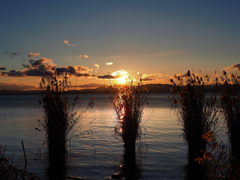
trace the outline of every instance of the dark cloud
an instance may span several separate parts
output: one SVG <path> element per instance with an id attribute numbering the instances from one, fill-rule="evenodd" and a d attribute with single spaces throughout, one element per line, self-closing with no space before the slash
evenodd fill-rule
<path id="1" fill-rule="evenodd" d="M 55 65 L 51 59 L 43 58 L 41 58 L 37 60 L 29 60 L 30 65 L 29 66 L 30 69 L 36 69 L 40 71 L 44 71 L 53 70 L 56 68 L 56 63 Z"/>
<path id="2" fill-rule="evenodd" d="M 1 76 L 9 76 L 18 77 L 22 77 L 27 76 L 21 71 L 10 70 L 9 72 L 3 72 L 2 71 Z"/>
<path id="3" fill-rule="evenodd" d="M 145 81 L 152 81 L 154 79 L 148 78 L 143 78 L 140 80 Z"/>
<path id="4" fill-rule="evenodd" d="M 239 63 L 232 65 L 230 69 L 234 69 L 235 68 L 239 70 L 240 70 L 240 63 Z"/>
<path id="5" fill-rule="evenodd" d="M 67 67 L 59 67 L 55 69 L 58 72 L 63 73 L 65 72 L 71 75 L 77 76 L 79 77 L 83 76 L 88 77 L 93 76 L 91 77 L 95 77 L 95 76 L 90 74 L 89 72 L 88 74 L 89 69 L 87 67 L 81 66 L 73 66 L 71 65 Z"/>
<path id="6" fill-rule="evenodd" d="M 11 52 L 5 51 L 5 54 L 13 55 L 11 56 L 13 57 L 17 55 L 20 55 L 20 53 Z"/>
<path id="7" fill-rule="evenodd" d="M 46 75 L 47 72 L 49 75 L 53 75 L 54 73 L 54 71 L 44 70 L 31 69 L 28 69 L 22 73 L 26 74 L 24 75 L 27 76 L 42 76 Z"/>
<path id="8" fill-rule="evenodd" d="M 98 87 L 106 86 L 104 84 L 94 83 L 88 83 L 90 84 L 86 84 L 78 86 L 79 87 L 85 88 L 85 87 L 89 88 Z"/>
<path id="9" fill-rule="evenodd" d="M 89 68 L 82 66 L 70 66 L 72 65 L 65 67 L 56 67 L 56 66 L 51 59 L 43 58 L 39 58 L 41 59 L 35 60 L 30 59 L 27 65 L 23 64 L 23 66 L 26 68 L 24 69 L 25 70 L 19 71 L 12 70 L 8 72 L 4 72 L 0 73 L 1 76 L 11 76 L 16 77 L 35 76 L 43 76 L 47 74 L 45 73 L 51 74 L 49 75 L 54 74 L 54 71 L 58 71 L 60 73 L 67 73 L 74 76 L 81 77 L 81 76 L 88 77 L 96 77 L 95 75 L 91 75 L 91 74 L 87 72 L 90 71 Z"/>
<path id="10" fill-rule="evenodd" d="M 37 87 L 35 86 L 22 84 L 10 83 L 0 83 L 0 89 L 3 90 L 3 89 L 10 90 L 30 90 L 37 89 Z"/>
<path id="11" fill-rule="evenodd" d="M 114 76 L 112 75 L 105 75 L 101 76 L 98 76 L 99 79 L 117 79 L 121 77 L 121 75 Z"/>
<path id="12" fill-rule="evenodd" d="M 6 70 L 6 68 L 1 66 L 0 65 L 0 70 Z"/>

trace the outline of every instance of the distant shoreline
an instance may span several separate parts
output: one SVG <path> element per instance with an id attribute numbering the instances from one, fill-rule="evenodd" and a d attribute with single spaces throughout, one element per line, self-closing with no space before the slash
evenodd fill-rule
<path id="1" fill-rule="evenodd" d="M 171 93 L 171 88 L 175 89 L 176 88 L 172 85 L 168 84 L 145 84 L 147 85 L 143 85 L 148 91 L 148 93 Z M 79 94 L 83 93 L 83 94 L 87 93 L 91 94 L 96 93 L 108 93 L 106 86 L 102 86 L 95 89 L 91 89 L 75 90 L 70 90 L 67 92 L 65 93 L 70 94 Z M 21 90 L 0 90 L 0 95 L 11 95 L 32 94 L 40 94 L 43 92 L 40 90 L 25 90 L 27 91 Z M 206 85 L 205 91 L 207 92 L 211 92 L 213 88 L 213 86 L 211 85 Z"/>

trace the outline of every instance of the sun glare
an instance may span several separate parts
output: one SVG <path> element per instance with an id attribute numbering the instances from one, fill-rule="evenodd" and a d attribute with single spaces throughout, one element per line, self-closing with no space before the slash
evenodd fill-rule
<path id="1" fill-rule="evenodd" d="M 127 79 L 127 76 L 120 76 L 122 77 L 118 78 L 118 83 L 121 84 L 125 84 Z"/>
<path id="2" fill-rule="evenodd" d="M 113 76 L 121 76 L 117 79 L 115 80 L 117 80 L 119 84 L 125 84 L 126 83 L 128 78 L 128 74 L 127 71 L 126 71 L 122 69 L 121 71 L 117 71 L 112 73 Z"/>

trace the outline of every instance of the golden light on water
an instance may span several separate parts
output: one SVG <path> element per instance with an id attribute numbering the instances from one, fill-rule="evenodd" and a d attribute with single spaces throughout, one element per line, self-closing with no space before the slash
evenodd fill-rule
<path id="1" fill-rule="evenodd" d="M 119 120 L 120 124 L 120 127 L 119 132 L 122 133 L 123 132 L 122 125 L 123 120 L 125 112 L 125 108 L 123 107 L 121 110 L 121 115 Z"/>

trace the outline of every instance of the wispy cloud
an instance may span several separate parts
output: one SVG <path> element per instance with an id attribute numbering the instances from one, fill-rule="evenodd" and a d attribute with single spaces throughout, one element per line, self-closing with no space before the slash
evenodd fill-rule
<path id="1" fill-rule="evenodd" d="M 0 70 L 6 70 L 6 68 L 1 66 L 0 65 Z"/>
<path id="2" fill-rule="evenodd" d="M 89 56 L 87 55 L 79 55 L 75 58 L 78 59 L 79 59 L 83 57 L 84 58 L 89 58 Z"/>
<path id="3" fill-rule="evenodd" d="M 69 40 L 63 40 L 63 42 L 69 46 L 76 46 L 78 44 L 71 44 L 67 41 Z"/>
<path id="4" fill-rule="evenodd" d="M 181 54 L 185 54 L 188 52 L 184 51 L 170 50 L 166 51 L 161 51 L 154 53 L 151 54 L 151 56 L 162 57 L 163 56 L 167 56 Z"/>
<path id="5" fill-rule="evenodd" d="M 79 59 L 83 57 L 82 55 L 79 55 L 75 58 L 78 59 Z"/>
<path id="6" fill-rule="evenodd" d="M 72 56 L 68 57 L 70 56 L 66 56 L 66 59 L 72 60 Z"/>
<path id="7" fill-rule="evenodd" d="M 28 56 L 31 58 L 35 57 L 40 55 L 40 53 L 34 53 L 30 52 Z"/>
<path id="8" fill-rule="evenodd" d="M 5 55 L 6 54 L 12 55 L 12 58 L 16 56 L 16 55 L 20 55 L 20 53 L 13 52 L 9 51 L 11 52 L 5 51 Z"/>
<path id="9" fill-rule="evenodd" d="M 112 65 L 114 63 L 110 62 L 107 62 L 106 65 Z"/>

